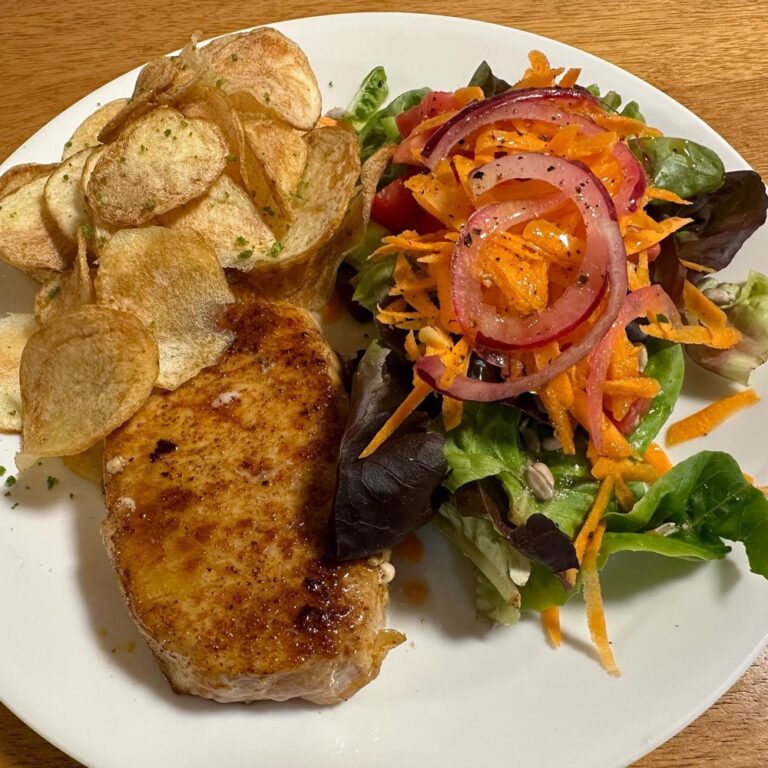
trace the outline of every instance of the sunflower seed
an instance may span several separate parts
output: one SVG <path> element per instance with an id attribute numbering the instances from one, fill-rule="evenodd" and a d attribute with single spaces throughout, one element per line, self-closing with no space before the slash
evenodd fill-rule
<path id="1" fill-rule="evenodd" d="M 541 462 L 534 462 L 525 470 L 525 478 L 528 485 L 536 498 L 542 501 L 550 500 L 554 494 L 555 482 L 553 474 L 547 465 Z"/>

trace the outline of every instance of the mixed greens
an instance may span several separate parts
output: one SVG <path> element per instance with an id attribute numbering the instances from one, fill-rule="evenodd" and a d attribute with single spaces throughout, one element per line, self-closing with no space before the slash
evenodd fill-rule
<path id="1" fill-rule="evenodd" d="M 459 421 L 450 421 L 445 409 L 463 390 L 435 383 L 414 367 L 414 339 L 420 343 L 421 354 L 434 354 L 440 344 L 390 320 L 408 313 L 384 312 L 397 295 L 398 242 L 432 243 L 429 226 L 422 237 L 382 239 L 398 233 L 387 228 L 375 205 L 365 241 L 346 258 L 353 274 L 354 301 L 376 316 L 379 335 L 362 358 L 352 383 L 352 405 L 342 448 L 334 520 L 334 554 L 343 559 L 367 555 L 396 544 L 429 519 L 475 566 L 477 616 L 502 624 L 513 624 L 524 609 L 541 611 L 559 606 L 579 592 L 581 580 L 576 573 L 593 536 L 578 540 L 607 476 L 596 471 L 602 458 L 583 419 L 571 419 L 573 445 L 566 450 L 559 430 L 536 390 L 487 403 L 463 397 Z M 719 282 L 714 273 L 728 266 L 746 239 L 765 222 L 768 199 L 761 178 L 752 171 L 727 172 L 715 151 L 687 139 L 662 136 L 652 129 L 624 140 L 643 172 L 642 188 L 654 191 L 645 212 L 670 232 L 643 251 L 651 286 L 659 286 L 682 314 L 676 329 L 697 323 L 687 299 L 693 292 L 708 307 L 718 307 L 738 342 L 714 348 L 698 342 L 686 346 L 687 354 L 698 364 L 736 383 L 747 384 L 751 372 L 768 358 L 768 276 L 752 271 L 744 283 Z M 722 559 L 731 548 L 725 542 L 743 542 L 752 571 L 768 578 L 768 499 L 743 474 L 734 459 L 723 452 L 703 451 L 668 469 L 616 477 L 617 489 L 600 511 L 599 566 L 615 553 L 633 551 L 700 560 Z M 357 132 L 363 161 L 388 144 L 400 145 L 378 187 L 384 203 L 391 201 L 393 185 L 435 168 L 433 163 L 421 168 L 402 162 L 421 127 L 439 135 L 419 145 L 424 158 L 454 130 L 451 114 L 441 123 L 427 107 L 443 97 L 425 88 L 407 92 L 383 107 L 388 92 L 385 72 L 379 66 L 368 75 L 341 119 Z M 651 324 L 645 316 L 627 325 L 625 337 L 643 359 L 639 375 L 655 382 L 652 396 L 640 397 L 616 423 L 632 454 L 607 460 L 610 468 L 640 463 L 669 419 L 682 386 L 685 363 L 682 344 L 652 328 L 674 319 L 663 314 Z M 488 350 L 477 342 L 466 351 L 465 378 L 478 383 L 513 381 L 500 346 Z M 597 85 L 582 90 L 570 83 L 552 98 L 596 98 L 604 114 L 645 125 L 639 106 L 611 92 L 601 96 Z M 482 90 L 476 112 L 509 94 L 511 86 L 483 62 L 472 76 L 468 87 Z M 363 459 L 360 453 L 425 382 L 433 385 L 387 439 Z M 400 133 L 413 114 L 420 123 L 416 132 Z M 469 248 L 473 232 L 467 224 L 457 235 Z M 464 114 L 456 91 L 453 111 Z M 631 197 L 625 212 L 636 210 Z"/>

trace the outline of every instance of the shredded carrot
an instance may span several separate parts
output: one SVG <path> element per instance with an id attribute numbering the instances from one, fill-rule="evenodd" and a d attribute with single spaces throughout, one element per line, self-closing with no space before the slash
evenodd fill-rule
<path id="1" fill-rule="evenodd" d="M 647 187 L 645 191 L 645 197 L 649 200 L 660 200 L 685 205 L 690 205 L 691 202 L 666 189 L 653 187 Z"/>
<path id="2" fill-rule="evenodd" d="M 582 562 L 588 541 L 596 529 L 600 520 L 606 509 L 614 489 L 614 480 L 613 475 L 607 475 L 602 481 L 592 507 L 579 533 L 574 542 L 574 546 L 578 560 Z"/>
<path id="3" fill-rule="evenodd" d="M 560 621 L 560 614 L 559 607 L 555 606 L 541 610 L 541 617 L 542 625 L 546 633 L 551 644 L 555 647 L 560 647 L 562 640 Z"/>
<path id="4" fill-rule="evenodd" d="M 484 100 L 485 96 L 481 88 L 477 86 L 469 86 L 460 88 L 454 92 L 454 101 L 461 107 L 465 106 L 473 101 L 479 101 Z"/>
<path id="5" fill-rule="evenodd" d="M 628 396 L 635 399 L 640 398 L 653 398 L 660 392 L 660 384 L 654 379 L 646 377 L 637 377 L 633 378 L 608 380 L 604 383 L 603 388 L 604 394 L 609 395 Z"/>
<path id="6" fill-rule="evenodd" d="M 617 460 L 601 457 L 594 464 L 592 468 L 592 476 L 599 480 L 602 480 L 610 476 L 620 476 L 626 480 L 648 482 L 653 482 L 658 478 L 658 474 L 654 468 L 648 464 L 634 461 L 629 459 Z"/>
<path id="7" fill-rule="evenodd" d="M 753 485 L 754 485 L 754 478 L 750 475 L 746 473 L 742 473 L 745 480 L 749 483 Z"/>
<path id="8" fill-rule="evenodd" d="M 555 85 L 555 79 L 563 73 L 563 68 L 551 68 L 548 59 L 543 53 L 534 50 L 528 53 L 528 57 L 530 64 L 529 68 L 525 72 L 523 78 L 513 85 L 514 88 L 550 87 Z"/>
<path id="9" fill-rule="evenodd" d="M 569 68 L 561 78 L 558 85 L 563 88 L 570 88 L 575 85 L 581 73 L 581 68 Z"/>
<path id="10" fill-rule="evenodd" d="M 704 325 L 710 329 L 717 328 L 722 328 L 727 325 L 728 319 L 724 311 L 708 298 L 693 284 L 686 280 L 684 284 L 683 297 L 686 312 L 692 315 Z"/>
<path id="11" fill-rule="evenodd" d="M 608 638 L 597 564 L 597 559 L 605 528 L 605 523 L 598 523 L 587 544 L 581 568 L 584 601 L 586 605 L 588 625 L 593 642 L 599 654 L 602 664 L 609 673 L 614 676 L 619 676 L 620 672 L 613 655 Z"/>
<path id="12" fill-rule="evenodd" d="M 319 118 L 318 122 L 322 125 L 329 126 L 335 126 L 339 123 L 337 120 L 328 116 L 323 115 Z"/>
<path id="13" fill-rule="evenodd" d="M 414 331 L 410 330 L 406 336 L 404 346 L 408 359 L 415 362 L 420 356 L 420 351 L 415 338 Z"/>
<path id="14" fill-rule="evenodd" d="M 360 455 L 360 459 L 366 458 L 375 452 L 396 430 L 411 413 L 416 409 L 432 390 L 430 386 L 419 379 L 411 392 L 380 429 Z"/>
<path id="15" fill-rule="evenodd" d="M 680 263 L 685 267 L 693 271 L 700 272 L 708 274 L 713 273 L 716 271 L 714 268 L 708 267 L 694 262 L 688 261 L 684 259 L 680 259 Z"/>
<path id="16" fill-rule="evenodd" d="M 707 346 L 717 349 L 729 349 L 736 345 L 741 339 L 741 334 L 736 328 L 728 327 L 710 329 L 703 326 L 690 325 L 677 328 L 668 323 L 658 322 L 643 326 L 643 331 L 648 335 L 665 340 L 685 344 L 695 344 Z"/>
<path id="17" fill-rule="evenodd" d="M 618 502 L 624 511 L 630 511 L 636 502 L 636 498 L 634 493 L 621 475 L 615 475 L 615 492 Z"/>
<path id="18" fill-rule="evenodd" d="M 720 399 L 688 417 L 671 425 L 668 430 L 666 439 L 667 445 L 675 445 L 699 437 L 706 435 L 738 411 L 757 403 L 760 399 L 753 389 L 748 389 Z"/>
<path id="19" fill-rule="evenodd" d="M 658 475 L 662 476 L 672 468 L 672 463 L 664 450 L 655 443 L 651 443 L 648 447 L 643 455 L 643 460 L 655 469 Z"/>

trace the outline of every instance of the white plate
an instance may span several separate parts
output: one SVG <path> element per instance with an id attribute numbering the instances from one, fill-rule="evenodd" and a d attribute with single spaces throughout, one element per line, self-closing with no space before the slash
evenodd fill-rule
<path id="1" fill-rule="evenodd" d="M 696 565 L 645 555 L 616 556 L 604 574 L 609 632 L 624 677 L 612 679 L 601 670 L 590 650 L 581 601 L 575 600 L 564 612 L 567 643 L 559 652 L 548 648 L 536 621 L 525 620 L 511 630 L 489 630 L 474 621 L 465 563 L 435 536 L 428 535 L 428 552 L 418 571 L 429 583 L 432 598 L 420 609 L 401 600 L 395 590 L 391 624 L 407 632 L 409 640 L 387 658 L 380 678 L 345 704 L 325 710 L 303 703 L 224 706 L 172 694 L 128 617 L 99 538 L 100 497 L 54 461 L 35 468 L 9 499 L 0 496 L 0 693 L 3 702 L 53 743 L 92 768 L 164 767 L 373 768 L 396 765 L 447 768 L 508 763 L 539 768 L 609 768 L 627 765 L 689 723 L 731 685 L 763 647 L 768 629 L 768 583 L 749 573 L 741 550 L 723 562 Z M 502 76 L 517 78 L 529 49 L 541 49 L 558 65 L 583 67 L 583 82 L 596 82 L 639 102 L 648 120 L 670 134 L 690 137 L 715 149 L 730 170 L 747 167 L 743 159 L 696 116 L 651 86 L 596 57 L 528 33 L 474 21 L 403 14 L 358 14 L 304 19 L 275 25 L 303 46 L 318 75 L 327 108 L 345 104 L 363 75 L 375 64 L 385 64 L 393 93 L 422 85 L 449 90 L 464 84 L 483 58 Z M 45 126 L 3 165 L 56 160 L 74 127 L 100 103 L 131 93 L 134 71 L 94 92 Z M 758 426 L 768 427 L 768 404 L 738 416 L 708 439 L 674 453 L 676 459 L 705 446 L 729 450 L 756 478 L 768 479 L 768 456 L 762 449 Z M 0 272 L 0 310 L 29 311 L 34 290 L 6 268 Z M 676 412 L 682 416 L 727 386 L 699 370 Z M 727 275 L 742 277 L 768 245 L 765 229 L 748 243 Z M 12 467 L 16 438 L 0 438 L 0 464 Z M 756 376 L 757 390 L 766 392 L 767 373 Z M 61 480 L 51 491 L 45 487 L 48 474 Z"/>

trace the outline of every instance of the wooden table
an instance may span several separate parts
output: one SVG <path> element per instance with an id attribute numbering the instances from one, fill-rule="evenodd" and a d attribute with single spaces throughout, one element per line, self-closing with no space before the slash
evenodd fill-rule
<path id="1" fill-rule="evenodd" d="M 768 90 L 768 2 L 761 0 L 662 2 L 655 0 L 630 0 L 614 5 L 601 0 L 516 2 L 505 0 L 476 0 L 472 5 L 451 0 L 404 5 L 386 0 L 371 3 L 364 0 L 309 0 L 303 3 L 281 0 L 201 2 L 197 0 L 47 0 L 43 3 L 4 0 L 0 28 L 0 160 L 4 158 L 47 121 L 93 89 L 154 56 L 181 46 L 193 30 L 201 30 L 206 37 L 274 20 L 336 12 L 375 10 L 404 10 L 464 15 L 535 32 L 577 46 L 622 66 L 655 85 L 697 113 L 741 152 L 754 168 L 768 179 L 768 121 L 763 117 Z M 753 768 L 768 761 L 768 651 L 732 690 L 687 729 L 637 764 L 636 768 L 708 767 Z M 75 768 L 77 764 L 43 740 L 0 705 L 0 768 Z"/>

